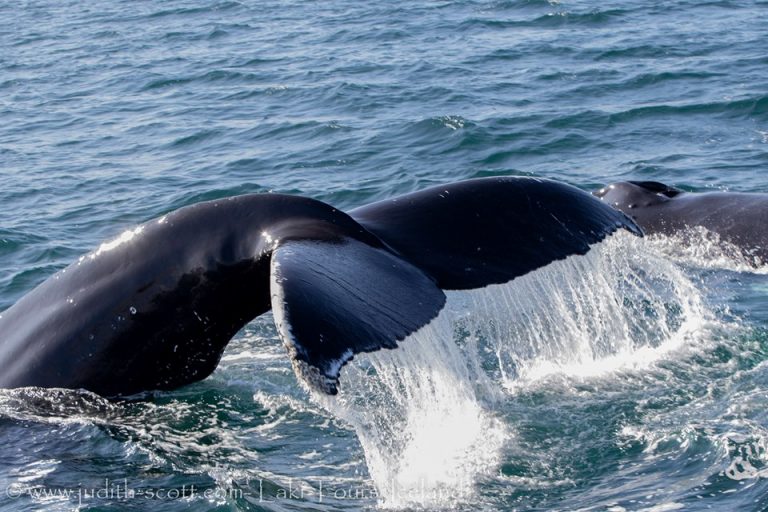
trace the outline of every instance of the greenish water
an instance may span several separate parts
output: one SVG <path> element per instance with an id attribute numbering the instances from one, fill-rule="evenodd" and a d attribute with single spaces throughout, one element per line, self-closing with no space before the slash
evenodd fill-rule
<path id="1" fill-rule="evenodd" d="M 489 175 L 532 175 L 559 179 L 587 189 L 621 179 L 653 179 L 694 190 L 768 191 L 764 173 L 768 162 L 768 3 L 755 1 L 673 2 L 498 1 L 384 2 L 78 2 L 0 2 L 0 310 L 85 252 L 136 224 L 192 202 L 247 192 L 277 191 L 311 196 L 345 209 L 438 183 Z M 766 271 L 753 271 L 712 251 L 688 255 L 662 239 L 643 243 L 616 236 L 588 256 L 486 292 L 451 296 L 450 311 L 396 352 L 363 358 L 344 373 L 345 393 L 335 401 L 312 398 L 298 387 L 268 315 L 253 322 L 233 340 L 214 376 L 177 391 L 119 403 L 72 391 L 0 391 L 0 510 L 350 510 L 382 508 L 492 510 L 768 510 L 768 312 Z"/>

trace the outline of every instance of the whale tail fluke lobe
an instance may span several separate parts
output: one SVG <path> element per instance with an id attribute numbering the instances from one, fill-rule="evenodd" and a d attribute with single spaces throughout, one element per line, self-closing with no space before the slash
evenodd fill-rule
<path id="1" fill-rule="evenodd" d="M 276 249 L 272 255 L 271 278 L 271 296 L 273 312 L 278 331 L 289 352 L 297 375 L 311 387 L 327 394 L 336 394 L 340 368 L 357 353 L 397 347 L 397 343 L 433 319 L 443 307 L 446 297 L 433 280 L 411 264 L 384 250 L 350 239 L 338 241 L 290 241 Z"/>
<path id="2" fill-rule="evenodd" d="M 619 229 L 626 229 L 641 237 L 643 233 L 632 220 L 575 187 L 550 180 L 522 177 L 499 177 L 468 180 L 445 186 L 434 187 L 393 199 L 379 202 L 353 210 L 350 215 L 409 261 L 435 278 L 442 289 L 474 289 L 507 282 L 553 262 L 577 254 L 585 254 L 590 247 Z"/>

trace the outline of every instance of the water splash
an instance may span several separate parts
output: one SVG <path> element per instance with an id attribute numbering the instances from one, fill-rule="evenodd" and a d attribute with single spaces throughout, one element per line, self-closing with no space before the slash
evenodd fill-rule
<path id="1" fill-rule="evenodd" d="M 369 471 L 385 507 L 402 507 L 415 504 L 444 507 L 468 500 L 478 477 L 494 468 L 505 437 L 504 428 L 483 405 L 477 386 L 477 377 L 467 365 L 461 349 L 454 341 L 452 315 L 441 314 L 436 320 L 403 343 L 400 349 L 367 355 L 344 370 L 341 393 L 336 398 L 316 397 L 329 410 L 353 426 L 365 452 Z"/>
<path id="2" fill-rule="evenodd" d="M 640 239 L 619 233 L 584 256 L 571 257 L 524 276 L 507 285 L 489 287 L 472 293 L 471 308 L 467 329 L 483 339 L 487 348 L 495 353 L 499 376 L 507 388 L 557 372 L 582 377 L 594 376 L 629 367 L 645 367 L 667 352 L 694 340 L 709 321 L 710 315 L 699 291 L 679 268 Z"/>
<path id="3" fill-rule="evenodd" d="M 760 274 L 768 274 L 768 262 L 762 260 L 759 256 L 741 248 L 723 239 L 716 233 L 701 227 L 694 227 L 672 236 L 662 235 L 655 235 L 647 237 L 648 243 L 652 245 L 655 251 L 678 263 L 701 268 L 727 270 Z"/>
<path id="4" fill-rule="evenodd" d="M 401 343 L 400 349 L 360 356 L 342 372 L 341 393 L 335 398 L 315 396 L 316 400 L 355 429 L 365 453 L 369 470 L 384 507 L 445 507 L 478 499 L 473 491 L 477 483 L 497 470 L 504 446 L 515 437 L 494 413 L 494 403 L 510 398 L 516 387 L 554 372 L 583 378 L 622 368 L 647 365 L 683 344 L 696 342 L 710 315 L 698 289 L 675 265 L 641 239 L 619 233 L 586 254 L 559 261 L 505 285 L 496 285 L 472 292 L 450 292 L 447 306 L 437 319 Z"/>

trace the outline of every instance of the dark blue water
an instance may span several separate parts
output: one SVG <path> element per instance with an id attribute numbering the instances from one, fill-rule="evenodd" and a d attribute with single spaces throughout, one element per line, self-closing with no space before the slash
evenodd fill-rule
<path id="1" fill-rule="evenodd" d="M 250 192 L 274 191 L 307 195 L 346 209 L 434 184 L 483 175 L 533 175 L 559 179 L 587 189 L 621 179 L 655 179 L 692 190 L 768 191 L 768 3 L 755 1 L 588 2 L 584 1 L 300 2 L 266 1 L 74 2 L 0 2 L 0 310 L 85 252 L 135 224 L 196 201 Z M 456 298 L 458 311 L 488 310 L 476 333 L 458 321 L 413 340 L 411 352 L 365 361 L 414 392 L 415 409 L 381 386 L 357 381 L 352 367 L 347 385 L 360 393 L 334 405 L 312 398 L 297 386 L 269 317 L 256 320 L 233 340 L 218 371 L 204 382 L 145 399 L 118 403 L 75 392 L 30 390 L 0 392 L 0 510 L 324 510 L 390 507 L 507 510 L 767 510 L 768 490 L 768 281 L 764 269 L 756 272 L 717 254 L 680 254 L 664 240 L 642 245 L 620 238 L 580 266 L 558 268 L 488 297 Z M 562 290 L 585 287 L 598 292 L 554 300 Z M 392 429 L 366 430 L 364 419 L 377 418 Z M 614 267 L 604 283 L 596 269 L 607 261 Z M 625 274 L 650 280 L 638 288 L 627 285 Z M 632 323 L 641 311 L 649 321 Z"/>

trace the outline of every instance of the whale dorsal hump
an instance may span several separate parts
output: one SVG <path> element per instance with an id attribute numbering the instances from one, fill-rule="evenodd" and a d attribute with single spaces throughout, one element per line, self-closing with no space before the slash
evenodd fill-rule
<path id="1" fill-rule="evenodd" d="M 632 184 L 640 187 L 650 192 L 672 198 L 682 193 L 683 191 L 667 185 L 663 183 L 654 181 L 628 181 Z"/>

